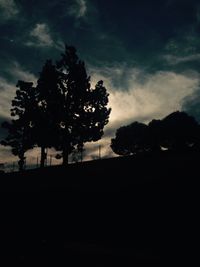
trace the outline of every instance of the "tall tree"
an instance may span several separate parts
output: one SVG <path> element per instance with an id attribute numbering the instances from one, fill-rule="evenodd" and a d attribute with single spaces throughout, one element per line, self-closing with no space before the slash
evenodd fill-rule
<path id="1" fill-rule="evenodd" d="M 61 55 L 61 59 L 57 64 L 57 68 L 60 73 L 60 86 L 62 98 L 61 102 L 62 114 L 60 124 L 60 145 L 57 147 L 62 151 L 63 165 L 68 164 L 68 157 L 76 145 L 80 151 L 83 147 L 83 143 L 91 141 L 97 141 L 103 134 L 103 128 L 108 122 L 109 115 L 111 110 L 107 108 L 108 100 L 108 95 L 102 81 L 99 81 L 94 89 L 91 88 L 90 79 L 87 75 L 84 62 L 79 59 L 76 53 L 76 48 L 66 45 L 65 49 L 65 53 Z"/>
<path id="2" fill-rule="evenodd" d="M 91 88 L 90 79 L 87 75 L 84 62 L 79 59 L 76 53 L 76 48 L 66 45 L 65 52 L 55 67 L 51 60 L 47 60 L 40 74 L 36 88 L 33 88 L 32 83 L 28 83 L 21 81 L 17 82 L 20 89 L 16 91 L 16 96 L 12 103 L 13 107 L 11 111 L 11 115 L 16 117 L 11 124 L 3 125 L 9 130 L 10 134 L 5 141 L 3 145 L 10 145 L 14 147 L 14 150 L 23 160 L 25 151 L 30 147 L 34 145 L 41 147 L 41 167 L 44 167 L 46 156 L 46 148 L 53 147 L 62 152 L 63 162 L 65 166 L 68 162 L 68 155 L 76 148 L 79 152 L 83 151 L 84 143 L 99 140 L 103 134 L 103 128 L 108 122 L 109 115 L 111 110 L 107 108 L 108 100 L 108 93 L 103 85 L 103 81 L 99 81 L 94 88 Z"/>
<path id="3" fill-rule="evenodd" d="M 1 126 L 8 130 L 8 134 L 5 140 L 1 141 L 1 144 L 7 146 L 12 146 L 12 153 L 20 158 L 18 162 L 20 171 L 24 169 L 25 159 L 25 152 L 34 146 L 33 129 L 35 118 L 36 103 L 35 92 L 35 88 L 33 87 L 33 83 L 30 82 L 18 81 L 17 86 L 19 88 L 16 92 L 16 96 L 12 102 L 11 115 L 13 118 L 11 122 L 3 122 Z"/>
<path id="4" fill-rule="evenodd" d="M 62 104 L 63 106 L 59 82 L 60 82 L 59 77 L 59 73 L 56 68 L 53 64 L 51 60 L 47 60 L 43 67 L 38 80 L 36 90 L 37 94 L 38 108 L 36 113 L 35 130 L 35 135 L 36 143 L 41 149 L 41 159 L 40 166 L 44 167 L 45 162 L 46 158 L 46 148 L 54 147 L 59 140 L 58 132 L 59 134 L 59 127 L 62 114 Z"/>

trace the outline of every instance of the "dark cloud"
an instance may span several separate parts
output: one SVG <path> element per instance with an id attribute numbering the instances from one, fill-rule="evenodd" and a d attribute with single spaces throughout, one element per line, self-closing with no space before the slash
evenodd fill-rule
<path id="1" fill-rule="evenodd" d="M 198 27 L 197 5 L 197 1 L 123 1 L 125 2 L 110 0 L 111 1 L 99 0 L 90 1 L 86 0 L 44 1 L 24 1 L 20 0 L 18 5 L 21 13 L 17 13 L 18 18 L 17 23 L 12 23 L 4 24 L 1 30 L 1 50 L 2 55 L 6 54 L 22 64 L 27 65 L 28 69 L 33 70 L 40 69 L 40 66 L 49 55 L 54 58 L 59 56 L 58 48 L 60 42 L 67 42 L 78 47 L 80 53 L 83 59 L 87 60 L 91 64 L 104 64 L 115 61 L 115 62 L 139 65 L 154 70 L 167 67 L 162 62 L 161 57 L 164 48 L 169 41 L 179 42 L 178 51 L 182 51 L 185 49 L 180 49 L 180 44 L 184 45 L 185 41 L 179 40 L 181 36 L 187 36 L 187 32 L 190 33 L 192 28 L 195 36 Z M 194 37 L 192 47 L 197 49 L 199 40 L 198 36 Z M 165 53 L 175 52 L 169 50 Z"/>
<path id="2" fill-rule="evenodd" d="M 46 59 L 51 58 L 55 60 L 59 58 L 64 42 L 76 46 L 81 59 L 85 61 L 88 69 L 95 81 L 101 79 L 105 80 L 105 84 L 110 93 L 110 104 L 113 108 L 110 123 L 105 129 L 104 142 L 108 142 L 117 128 L 136 120 L 145 122 L 153 118 L 159 118 L 181 106 L 196 117 L 200 117 L 198 106 L 200 94 L 196 91 L 200 66 L 200 40 L 199 36 L 200 24 L 200 5 L 198 0 L 126 0 L 122 1 L 114 0 L 28 0 L 0 0 L 0 70 L 0 116 L 8 117 L 10 101 L 14 94 L 16 84 L 18 79 L 31 80 L 36 80 Z M 105 154 L 111 153 L 105 147 Z"/>
<path id="3" fill-rule="evenodd" d="M 17 4 L 15 0 L 0 0 L 0 15 L 1 17 L 0 24 L 9 23 L 7 22 L 11 20 L 15 20 L 17 16 L 20 12 L 19 6 Z"/>

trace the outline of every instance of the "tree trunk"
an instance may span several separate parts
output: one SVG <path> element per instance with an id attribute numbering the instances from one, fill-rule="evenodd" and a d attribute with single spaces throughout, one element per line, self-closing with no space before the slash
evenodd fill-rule
<path id="1" fill-rule="evenodd" d="M 18 166 L 19 164 L 19 170 L 20 172 L 24 170 L 25 160 L 24 153 L 22 153 L 19 157 Z"/>
<path id="2" fill-rule="evenodd" d="M 65 166 L 69 165 L 68 164 L 68 150 L 65 146 L 63 149 L 63 161 L 62 165 Z"/>
<path id="3" fill-rule="evenodd" d="M 68 127 L 65 128 L 65 133 L 63 142 L 62 146 L 63 144 L 63 149 L 62 153 L 63 159 L 62 165 L 65 166 L 69 165 L 68 164 L 68 157 L 70 153 L 69 154 L 70 149 L 69 136 L 69 134 Z M 68 125 L 67 123 L 66 121 L 66 125 Z"/>
<path id="4" fill-rule="evenodd" d="M 81 164 L 83 160 L 83 149 L 81 149 L 80 152 L 81 160 Z"/>
<path id="5" fill-rule="evenodd" d="M 41 149 L 41 155 L 40 168 L 44 168 L 45 165 L 46 155 L 45 147 L 42 146 Z"/>

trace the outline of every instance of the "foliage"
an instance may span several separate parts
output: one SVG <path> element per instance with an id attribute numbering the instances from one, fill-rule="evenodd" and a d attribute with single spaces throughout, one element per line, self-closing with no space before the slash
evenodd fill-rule
<path id="1" fill-rule="evenodd" d="M 41 147 L 41 167 L 44 167 L 46 156 L 45 148 L 56 146 L 59 138 L 58 133 L 59 135 L 59 126 L 60 117 L 62 116 L 61 109 L 62 102 L 59 86 L 59 73 L 56 68 L 53 64 L 51 60 L 47 60 L 41 71 L 40 76 L 37 82 L 36 90 L 37 98 L 37 105 L 35 125 L 34 130 L 35 142 L 37 146 Z"/>
<path id="2" fill-rule="evenodd" d="M 117 131 L 116 133 L 116 137 L 115 138 L 111 140 L 111 147 L 113 151 L 117 154 L 122 155 L 128 155 L 133 154 L 144 151 L 146 150 L 148 145 L 147 140 L 147 125 L 137 122 L 133 122 L 133 123 L 127 126 L 120 127 Z"/>
<path id="3" fill-rule="evenodd" d="M 51 60 L 47 60 L 43 67 L 38 80 L 36 89 L 31 82 L 18 81 L 19 90 L 16 91 L 16 96 L 12 103 L 11 115 L 15 118 L 11 123 L 4 123 L 3 127 L 7 128 L 9 133 L 7 137 L 1 144 L 12 146 L 12 152 L 20 157 L 21 163 L 21 169 L 25 159 L 24 153 L 29 149 L 36 145 L 41 148 L 41 168 L 45 165 L 46 149 L 53 147 L 60 152 L 63 159 L 63 164 L 68 164 L 68 157 L 74 149 L 82 153 L 85 142 L 97 141 L 103 136 L 103 127 L 107 124 L 111 110 L 107 108 L 108 100 L 108 94 L 102 80 L 96 83 L 95 89 L 91 88 L 90 78 L 87 74 L 84 62 L 78 59 L 75 47 L 65 45 L 65 52 L 61 55 L 61 59 L 54 65 Z"/>
<path id="4" fill-rule="evenodd" d="M 24 153 L 29 149 L 33 147 L 34 143 L 33 133 L 32 130 L 34 126 L 35 116 L 36 105 L 35 90 L 32 83 L 20 81 L 18 81 L 17 87 L 19 88 L 16 92 L 16 96 L 12 102 L 11 115 L 14 119 L 9 122 L 3 122 L 1 126 L 8 130 L 8 136 L 0 143 L 5 146 L 11 146 L 13 154 L 19 157 L 19 168 L 21 171 L 24 167 L 25 159 Z"/>
<path id="5" fill-rule="evenodd" d="M 163 148 L 174 151 L 178 151 L 189 150 L 193 149 L 199 150 L 200 146 L 200 129 L 198 124 L 195 119 L 184 112 L 177 111 L 170 114 L 161 120 L 153 120 L 147 125 L 135 122 L 127 126 L 120 127 L 116 132 L 116 135 L 114 139 L 111 139 L 111 148 L 116 154 L 123 155 L 137 154 L 139 152 L 152 151 L 159 151 Z"/>
<path id="6" fill-rule="evenodd" d="M 60 124 L 59 145 L 56 147 L 62 151 L 63 163 L 67 164 L 68 160 L 68 156 L 77 145 L 78 148 L 82 147 L 85 142 L 96 141 L 100 139 L 103 134 L 103 128 L 108 122 L 110 111 L 107 107 L 108 101 L 108 94 L 105 87 L 103 85 L 103 81 L 98 82 L 94 89 L 91 88 L 90 79 L 87 75 L 84 62 L 79 59 L 76 53 L 76 48 L 66 45 L 65 53 L 62 56 L 61 60 L 57 63 L 57 67 L 60 72 L 61 106 L 62 110 L 61 115 L 62 113 Z"/>
<path id="7" fill-rule="evenodd" d="M 166 117 L 162 120 L 162 136 L 161 145 L 167 148 L 167 149 L 176 151 L 185 150 L 189 148 L 194 148 L 198 146 L 199 146 L 199 137 L 200 139 L 199 132 L 199 126 L 196 120 L 191 116 L 184 112 L 180 112 L 178 111 L 172 113 Z"/>

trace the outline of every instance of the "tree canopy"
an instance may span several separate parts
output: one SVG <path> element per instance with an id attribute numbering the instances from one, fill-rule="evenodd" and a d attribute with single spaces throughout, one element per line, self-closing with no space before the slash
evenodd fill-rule
<path id="1" fill-rule="evenodd" d="M 137 122 L 135 122 L 127 126 L 124 126 L 117 129 L 115 138 L 111 139 L 111 147 L 113 151 L 117 154 L 122 155 L 127 155 L 136 154 L 140 152 L 154 151 L 158 151 L 164 148 L 168 150 L 175 151 L 191 150 L 194 149 L 198 150 L 200 147 L 200 127 L 195 119 L 191 116 L 184 112 L 177 111 L 170 114 L 161 120 L 153 120 L 147 125 Z"/>
<path id="2" fill-rule="evenodd" d="M 111 110 L 107 108 L 108 100 L 108 94 L 105 87 L 103 85 L 103 80 L 96 83 L 95 89 L 91 88 L 90 78 L 87 74 L 84 62 L 79 59 L 76 53 L 76 49 L 70 46 L 66 46 L 65 53 L 61 55 L 61 60 L 57 62 L 57 68 L 60 74 L 60 79 L 61 107 L 62 108 L 60 120 L 60 135 L 59 133 L 60 140 L 57 149 L 62 151 L 63 164 L 67 164 L 69 155 L 75 147 L 82 150 L 84 142 L 97 141 L 102 137 L 104 127 L 108 122 L 109 115 Z"/>
<path id="3" fill-rule="evenodd" d="M 62 114 L 62 101 L 60 89 L 59 84 L 60 86 L 60 75 L 56 67 L 51 60 L 47 60 L 43 67 L 41 73 L 40 71 L 40 76 L 37 82 L 36 90 L 37 106 L 35 125 L 34 130 L 35 140 L 35 144 L 39 147 L 41 147 L 41 167 L 43 167 L 45 163 L 46 157 L 46 153 L 45 149 L 48 148 L 55 147 L 59 139 L 59 129 L 58 125 L 60 122 Z"/>
<path id="4" fill-rule="evenodd" d="M 165 147 L 170 150 L 178 151 L 185 150 L 189 148 L 194 148 L 198 146 L 199 146 L 199 137 L 200 139 L 199 132 L 199 126 L 197 122 L 194 118 L 195 117 L 190 116 L 186 113 L 177 111 L 172 113 L 165 117 L 162 121 L 162 136 L 161 145 Z"/>
<path id="5" fill-rule="evenodd" d="M 33 87 L 33 83 L 30 82 L 18 81 L 17 86 L 19 89 L 16 90 L 16 96 L 12 102 L 11 115 L 14 118 L 9 122 L 3 122 L 1 126 L 8 130 L 8 134 L 5 140 L 1 140 L 1 144 L 5 146 L 11 146 L 13 154 L 19 157 L 19 168 L 21 171 L 24 167 L 25 161 L 25 152 L 34 146 L 34 133 L 33 135 L 34 122 L 36 118 L 36 114 L 37 106 L 36 101 L 35 88 Z"/>
<path id="6" fill-rule="evenodd" d="M 64 166 L 68 163 L 68 157 L 74 149 L 83 150 L 84 143 L 99 140 L 103 134 L 103 128 L 108 122 L 111 109 L 107 107 L 109 95 L 102 81 L 98 81 L 94 89 L 91 87 L 90 78 L 87 74 L 84 62 L 80 60 L 74 47 L 65 45 L 65 53 L 61 54 L 61 58 L 55 65 L 51 60 L 47 60 L 42 69 L 36 87 L 33 87 L 33 83 L 29 82 L 19 81 L 17 86 L 21 87 L 16 92 L 16 96 L 12 103 L 11 115 L 15 117 L 11 123 L 6 122 L 2 125 L 8 129 L 9 134 L 2 144 L 11 146 L 16 155 L 23 159 L 26 151 L 34 146 L 41 147 L 41 168 L 44 164 L 46 155 L 46 148 L 55 148 L 63 159 Z M 23 151 L 22 155 L 18 151 Z"/>
<path id="7" fill-rule="evenodd" d="M 127 126 L 120 127 L 116 132 L 116 136 L 115 138 L 111 140 L 111 147 L 113 151 L 117 154 L 122 155 L 126 155 L 138 153 L 138 152 L 146 150 L 147 146 L 147 125 L 137 122 L 133 122 L 133 123 Z"/>

